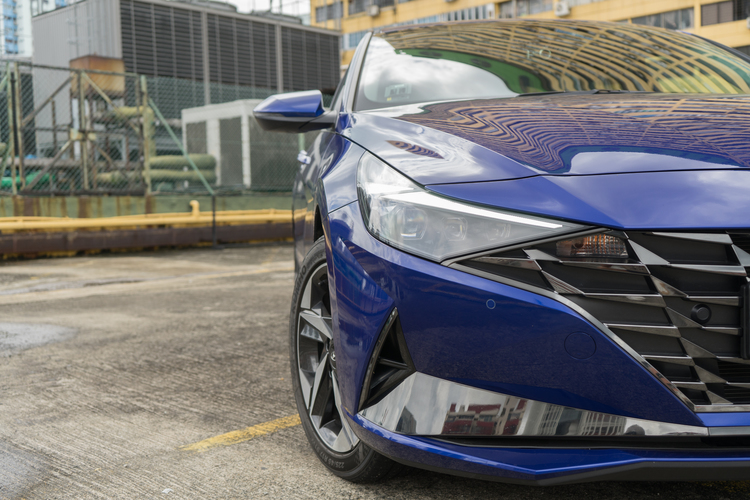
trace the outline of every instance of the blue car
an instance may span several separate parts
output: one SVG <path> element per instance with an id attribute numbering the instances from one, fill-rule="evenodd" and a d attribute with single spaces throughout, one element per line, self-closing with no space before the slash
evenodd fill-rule
<path id="1" fill-rule="evenodd" d="M 501 481 L 545 485 L 600 480 L 733 480 L 750 478 L 750 61 L 739 52 L 691 34 L 629 24 L 552 20 L 499 20 L 400 27 L 377 32 L 362 39 L 329 108 L 318 91 L 273 95 L 253 111 L 264 129 L 291 132 L 320 131 L 312 147 L 298 156 L 301 166 L 294 187 L 294 232 L 297 275 L 290 316 L 290 350 L 294 391 L 305 433 L 324 466 L 348 481 L 377 481 L 396 473 L 403 465 Z"/>

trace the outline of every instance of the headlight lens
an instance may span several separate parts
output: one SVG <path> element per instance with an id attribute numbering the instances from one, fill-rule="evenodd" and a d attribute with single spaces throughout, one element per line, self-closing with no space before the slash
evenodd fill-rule
<path id="1" fill-rule="evenodd" d="M 582 225 L 471 205 L 430 193 L 369 153 L 365 153 L 360 160 L 357 181 L 358 193 L 364 221 L 368 229 L 376 238 L 399 249 L 439 262 L 451 257 L 582 230 L 586 228 Z"/>

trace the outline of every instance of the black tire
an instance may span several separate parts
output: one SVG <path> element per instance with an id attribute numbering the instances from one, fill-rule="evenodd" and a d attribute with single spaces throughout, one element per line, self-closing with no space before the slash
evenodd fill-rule
<path id="1" fill-rule="evenodd" d="M 344 419 L 338 406 L 338 388 L 335 370 L 335 347 L 330 337 L 330 306 L 324 237 L 315 242 L 302 264 L 296 278 L 290 317 L 290 354 L 293 390 L 302 425 L 309 442 L 319 459 L 333 474 L 352 482 L 378 482 L 400 472 L 401 466 L 371 449 L 356 437 Z"/>

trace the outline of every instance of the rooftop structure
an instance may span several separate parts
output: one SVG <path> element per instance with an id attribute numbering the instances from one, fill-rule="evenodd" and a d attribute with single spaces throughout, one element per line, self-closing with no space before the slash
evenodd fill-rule
<path id="1" fill-rule="evenodd" d="M 204 103 L 218 102 L 211 95 L 210 84 L 258 87 L 278 91 L 317 89 L 331 94 L 339 81 L 339 35 L 328 30 L 304 26 L 277 16 L 255 16 L 237 13 L 235 9 L 225 4 L 203 1 L 181 2 L 157 0 L 84 0 L 33 17 L 34 47 L 34 64 L 59 66 L 68 64 L 70 60 L 89 55 L 123 59 L 125 70 L 149 76 L 178 78 L 206 83 Z"/>
<path id="2" fill-rule="evenodd" d="M 511 0 L 489 3 L 485 0 L 311 0 L 312 25 L 340 30 L 342 34 L 342 64 L 348 64 L 358 43 L 367 32 L 373 29 L 408 24 L 417 24 L 447 21 L 524 17 L 547 19 L 553 18 L 610 21 L 654 26 L 688 31 L 750 54 L 750 0 L 729 0 L 718 2 L 711 0 Z"/>

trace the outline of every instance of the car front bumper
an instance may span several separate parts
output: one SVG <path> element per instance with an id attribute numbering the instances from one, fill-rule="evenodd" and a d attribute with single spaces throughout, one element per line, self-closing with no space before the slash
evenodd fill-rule
<path id="1" fill-rule="evenodd" d="M 724 428 L 735 436 L 750 435 L 750 412 L 696 414 L 668 389 L 662 381 L 578 312 L 558 300 L 419 259 L 383 244 L 369 234 L 362 223 L 357 203 L 351 203 L 329 214 L 327 226 L 330 277 L 336 292 L 332 297 L 338 370 L 344 409 L 361 439 L 378 451 L 398 461 L 447 472 L 513 481 L 546 484 L 608 479 L 667 480 L 743 479 L 750 475 L 750 443 L 712 438 Z M 434 408 L 437 397 L 442 412 L 423 412 L 432 417 L 429 432 L 399 424 L 402 415 L 387 422 L 382 414 L 407 408 L 406 398 L 395 389 L 368 407 L 362 407 L 362 393 L 375 347 L 390 314 L 397 309 L 416 377 L 422 377 L 514 401 L 538 402 L 535 419 L 543 418 L 543 408 L 561 408 L 579 412 L 578 429 L 586 415 L 608 415 L 622 420 L 593 431 L 588 435 L 561 435 L 557 426 L 552 433 L 504 432 L 513 427 L 528 431 L 533 426 L 508 417 L 509 408 L 492 399 L 474 402 L 449 395 L 450 391 L 412 391 L 412 407 Z M 486 407 L 455 426 L 447 422 L 448 413 L 458 414 L 479 403 Z M 481 431 L 464 435 L 455 430 L 466 427 Z M 570 336 L 586 341 L 571 346 Z M 649 435 L 647 425 L 660 430 Z M 381 403 L 378 419 L 373 408 Z M 610 434 L 604 429 L 621 428 Z M 383 411 L 383 403 L 393 410 Z"/>

